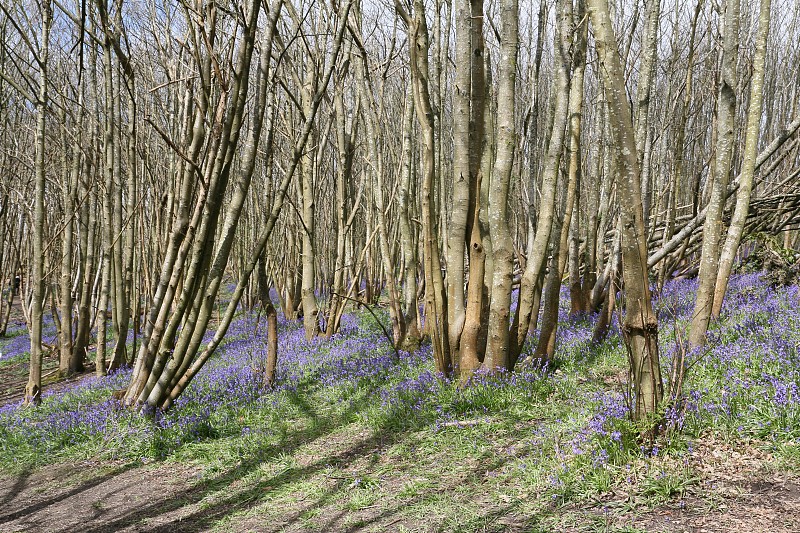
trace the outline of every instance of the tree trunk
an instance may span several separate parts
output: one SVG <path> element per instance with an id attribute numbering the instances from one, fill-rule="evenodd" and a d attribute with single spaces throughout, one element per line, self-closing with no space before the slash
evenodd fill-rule
<path id="1" fill-rule="evenodd" d="M 738 54 L 740 0 L 727 0 L 725 6 L 723 47 L 721 73 L 721 81 L 717 109 L 717 134 L 714 163 L 712 175 L 714 179 L 703 232 L 703 239 L 697 293 L 688 340 L 691 347 L 698 347 L 705 344 L 706 334 L 711 316 L 714 297 L 714 290 L 719 269 L 720 248 L 724 222 L 723 215 L 733 155 L 737 77 L 736 69 Z"/>
<path id="2" fill-rule="evenodd" d="M 751 81 L 750 98 L 745 136 L 745 143 L 742 166 L 739 176 L 739 185 L 735 207 L 719 261 L 711 316 L 715 319 L 719 317 L 736 253 L 739 247 L 748 213 L 755 172 L 756 156 L 762 112 L 766 52 L 770 21 L 771 0 L 761 0 L 755 56 L 753 60 L 753 73 Z"/>
<path id="3" fill-rule="evenodd" d="M 48 104 L 48 65 L 50 32 L 53 21 L 53 10 L 50 0 L 46 0 L 41 4 L 42 20 L 38 59 L 39 73 L 38 97 L 35 103 L 37 122 L 36 128 L 35 181 L 34 200 L 32 298 L 30 309 L 30 357 L 29 376 L 25 391 L 24 404 L 29 405 L 38 405 L 41 401 L 42 343 L 42 311 L 45 287 L 44 272 L 44 230 L 45 222 L 44 199 L 46 181 L 45 156 L 46 115 Z"/>
<path id="4" fill-rule="evenodd" d="M 501 0 L 500 5 L 501 35 L 497 107 L 497 151 L 489 191 L 489 228 L 493 249 L 494 265 L 492 295 L 489 312 L 488 337 L 484 366 L 491 371 L 510 369 L 510 309 L 513 272 L 514 251 L 508 221 L 508 197 L 517 139 L 514 119 L 515 105 L 515 92 L 519 30 L 519 12 L 517 0 Z"/>
<path id="5" fill-rule="evenodd" d="M 632 121 L 624 84 L 624 73 L 619 59 L 617 43 L 609 17 L 607 0 L 589 0 L 588 4 L 596 43 L 603 83 L 608 101 L 611 121 L 617 145 L 618 190 L 622 233 L 623 280 L 625 288 L 626 309 L 622 330 L 623 338 L 628 349 L 634 408 L 633 419 L 640 421 L 656 416 L 663 396 L 663 386 L 660 371 L 657 337 L 658 329 L 657 319 L 653 311 L 648 278 L 646 237 L 641 204 L 640 173 Z M 655 426 L 645 428 L 645 434 L 651 434 Z"/>
<path id="6" fill-rule="evenodd" d="M 538 308 L 534 309 L 535 293 L 539 276 L 545 262 L 553 222 L 556 193 L 569 107 L 570 77 L 572 34 L 573 29 L 570 24 L 572 17 L 572 0 L 558 0 L 555 70 L 553 81 L 555 96 L 552 127 L 543 170 L 541 192 L 535 227 L 535 238 L 529 242 L 526 265 L 520 284 L 518 309 L 514 321 L 514 332 L 511 339 L 514 358 L 518 357 L 528 333 L 533 314 L 538 314 Z M 531 190 L 535 190 L 535 183 L 532 176 Z M 533 210 L 529 207 L 529 214 L 533 217 Z"/>

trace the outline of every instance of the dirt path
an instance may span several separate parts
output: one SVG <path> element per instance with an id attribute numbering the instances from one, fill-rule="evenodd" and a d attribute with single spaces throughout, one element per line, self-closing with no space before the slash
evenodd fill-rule
<path id="1" fill-rule="evenodd" d="M 435 517 L 415 517 L 390 494 L 381 495 L 376 504 L 360 509 L 348 509 L 334 499 L 310 497 L 299 492 L 296 498 L 266 507 L 263 500 L 277 485 L 247 482 L 248 465 L 207 478 L 199 468 L 178 464 L 122 464 L 87 462 L 48 467 L 36 472 L 0 479 L 0 532 L 67 532 L 71 533 L 128 532 L 172 533 L 216 530 L 229 532 L 388 531 L 450 531 L 445 523 L 434 524 Z M 625 531 L 715 533 L 719 532 L 774 533 L 800 532 L 800 481 L 795 475 L 768 470 L 746 471 L 728 457 L 718 457 L 719 462 L 710 466 L 707 476 L 681 497 L 652 509 L 629 508 L 609 500 L 585 507 L 556 510 L 556 524 L 496 507 L 486 517 L 485 525 L 474 531 Z M 339 447 L 334 454 L 326 454 L 325 462 L 342 461 L 345 468 L 357 470 L 374 455 L 375 440 L 368 438 L 346 445 L 341 442 L 317 442 L 318 447 Z M 316 458 L 309 456 L 296 467 L 308 481 L 328 487 L 330 495 L 341 488 L 342 480 L 328 479 L 317 468 Z M 455 489 L 444 484 L 436 489 L 443 492 Z M 473 531 L 462 527 L 453 531 Z"/>
<path id="2" fill-rule="evenodd" d="M 103 465 L 86 463 L 49 467 L 33 474 L 24 473 L 16 477 L 0 479 L 0 532 L 36 531 L 41 532 L 66 532 L 201 531 L 203 528 L 181 527 L 179 521 L 183 514 L 182 509 L 191 500 L 192 484 L 182 476 L 187 474 L 174 466 L 168 469 L 162 466 L 156 468 Z"/>
<path id="3" fill-rule="evenodd" d="M 788 481 L 780 475 L 770 479 L 750 481 L 738 484 L 726 484 L 721 488 L 730 492 L 730 496 L 726 498 L 694 496 L 662 507 L 637 518 L 633 523 L 644 531 L 685 532 L 791 533 L 800 532 L 800 485 L 795 481 Z"/>

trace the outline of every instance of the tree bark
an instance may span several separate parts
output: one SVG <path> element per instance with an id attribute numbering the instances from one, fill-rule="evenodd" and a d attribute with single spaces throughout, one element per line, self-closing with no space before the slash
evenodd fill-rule
<path id="1" fill-rule="evenodd" d="M 756 156 L 762 112 L 766 52 L 770 21 L 771 0 L 761 0 L 755 55 L 753 61 L 753 73 L 751 81 L 750 98 L 745 136 L 745 142 L 742 167 L 740 172 L 736 203 L 726 238 L 723 245 L 718 266 L 711 317 L 715 319 L 719 317 L 733 264 L 741 240 L 748 214 L 755 172 Z"/>
<path id="2" fill-rule="evenodd" d="M 572 0 L 558 0 L 554 85 L 555 96 L 552 127 L 543 170 L 541 192 L 535 226 L 535 238 L 529 242 L 526 265 L 520 283 L 518 308 L 514 320 L 514 329 L 511 340 L 513 357 L 517 358 L 524 344 L 534 314 L 538 314 L 538 308 L 534 308 L 534 302 L 538 299 L 536 295 L 538 279 L 545 262 L 553 222 L 556 193 L 568 114 L 570 83 L 570 76 L 572 33 L 573 29 L 569 22 L 572 18 Z M 535 190 L 535 182 L 532 176 L 531 191 Z M 533 217 L 532 205 L 528 206 L 529 212 Z"/>
<path id="3" fill-rule="evenodd" d="M 617 146 L 617 181 L 622 231 L 623 280 L 625 288 L 626 309 L 622 329 L 623 338 L 628 349 L 634 408 L 633 416 L 636 421 L 641 421 L 657 415 L 663 396 L 663 386 L 660 369 L 657 338 L 658 324 L 652 305 L 648 276 L 646 239 L 641 201 L 640 171 L 632 121 L 624 84 L 624 73 L 619 59 L 617 43 L 609 17 L 607 0 L 589 0 L 588 4 L 600 65 L 600 70 L 609 106 L 609 112 Z M 651 426 L 644 431 L 650 434 L 655 428 Z"/>
<path id="4" fill-rule="evenodd" d="M 45 290 L 44 269 L 45 258 L 43 248 L 45 219 L 44 198 L 46 182 L 45 155 L 46 115 L 48 104 L 48 66 L 50 33 L 53 22 L 53 10 L 50 0 L 46 0 L 40 4 L 42 22 L 38 55 L 39 79 L 38 94 L 35 104 L 37 120 L 36 129 L 35 180 L 34 201 L 32 295 L 30 310 L 30 355 L 29 376 L 25 391 L 24 404 L 29 405 L 38 405 L 41 401 L 42 346 L 42 310 Z"/>
<path id="5" fill-rule="evenodd" d="M 510 309 L 513 272 L 514 251 L 508 221 L 508 198 L 517 140 L 514 117 L 516 98 L 515 86 L 519 43 L 519 12 L 517 0 L 500 0 L 501 35 L 497 105 L 497 151 L 489 191 L 489 228 L 493 250 L 494 264 L 492 298 L 490 303 L 487 346 L 484 365 L 489 371 L 510 370 Z"/>
<path id="6" fill-rule="evenodd" d="M 707 331 L 711 316 L 714 297 L 714 290 L 719 269 L 720 249 L 724 222 L 723 215 L 733 155 L 737 77 L 736 69 L 738 54 L 740 0 L 727 0 L 725 5 L 723 46 L 720 87 L 717 108 L 717 138 L 712 176 L 714 180 L 703 231 L 703 238 L 696 300 L 693 312 L 688 340 L 690 347 L 698 347 L 705 344 Z"/>

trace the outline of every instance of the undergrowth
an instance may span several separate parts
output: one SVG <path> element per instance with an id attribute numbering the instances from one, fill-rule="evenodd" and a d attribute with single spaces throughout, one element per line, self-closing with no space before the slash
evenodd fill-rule
<path id="1" fill-rule="evenodd" d="M 721 320 L 711 328 L 708 350 L 688 354 L 684 400 L 667 414 L 668 428 L 656 442 L 644 446 L 638 438 L 640 431 L 628 418 L 625 398 L 626 358 L 616 330 L 600 345 L 591 344 L 593 316 L 568 317 L 567 301 L 563 301 L 555 368 L 476 376 L 465 388 L 435 373 L 429 345 L 412 354 L 401 352 L 399 364 L 374 318 L 365 313 L 345 316 L 341 332 L 329 340 L 305 341 L 300 325 L 281 320 L 278 378 L 272 390 L 263 389 L 259 372 L 267 349 L 252 316 L 243 316 L 233 325 L 226 343 L 170 411 L 148 418 L 114 404 L 109 394 L 127 383 L 131 372 L 125 369 L 105 378 L 89 378 L 67 391 L 46 396 L 37 410 L 11 405 L 0 408 L 0 469 L 8 473 L 67 460 L 101 459 L 133 464 L 162 461 L 193 465 L 207 482 L 232 471 L 245 488 L 264 488 L 247 508 L 264 509 L 296 504 L 302 496 L 352 512 L 392 505 L 412 519 L 436 509 L 436 519 L 447 529 L 480 527 L 486 505 L 531 517 L 528 527 L 547 530 L 566 505 L 605 500 L 644 509 L 685 494 L 700 479 L 689 460 L 694 442 L 710 434 L 756 443 L 786 465 L 800 463 L 800 319 L 796 314 L 800 299 L 797 286 L 773 290 L 754 274 L 733 278 Z M 660 345 L 664 375 L 679 352 L 693 304 L 694 282 L 682 281 L 670 283 L 655 301 L 661 323 Z M 304 519 L 313 525 L 320 517 L 308 509 Z"/>

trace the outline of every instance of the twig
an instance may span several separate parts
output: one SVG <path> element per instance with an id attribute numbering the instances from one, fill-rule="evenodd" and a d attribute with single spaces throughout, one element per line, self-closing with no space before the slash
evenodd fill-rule
<path id="1" fill-rule="evenodd" d="M 368 304 L 359 300 L 352 298 L 348 296 L 332 292 L 331 295 L 360 304 L 364 305 L 368 312 L 373 316 L 385 335 L 393 349 L 395 353 L 397 362 L 400 360 L 400 354 L 398 349 L 395 344 L 393 339 L 390 335 L 385 327 L 372 310 Z"/>
<path id="2" fill-rule="evenodd" d="M 486 421 L 482 419 L 472 419 L 474 420 L 458 421 L 460 420 L 450 421 L 443 424 L 442 423 L 442 427 L 469 427 L 478 425 Z"/>

